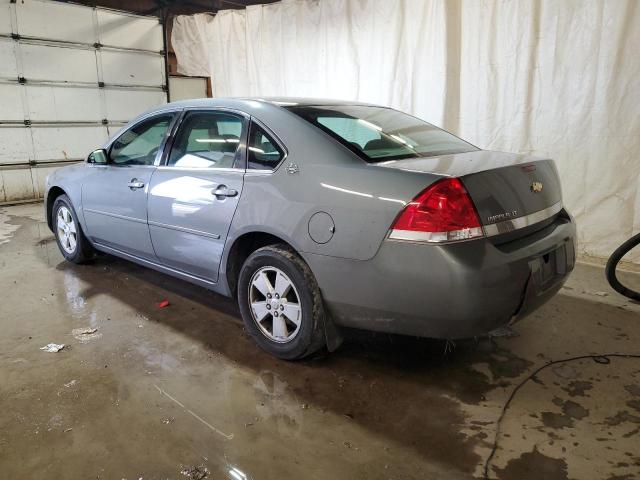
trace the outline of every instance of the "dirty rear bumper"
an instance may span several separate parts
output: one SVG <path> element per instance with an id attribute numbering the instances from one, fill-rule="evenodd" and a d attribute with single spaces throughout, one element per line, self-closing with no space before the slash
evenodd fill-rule
<path id="1" fill-rule="evenodd" d="M 551 298 L 562 285 L 575 265 L 575 225 L 569 215 L 565 214 L 546 227 L 519 239 L 500 244 L 494 243 L 500 239 L 481 239 L 445 245 L 438 245 L 386 240 L 374 258 L 367 261 L 356 261 L 316 255 L 305 256 L 318 281 L 328 308 L 336 324 L 354 328 L 435 338 L 464 338 L 486 334 L 494 329 L 526 316 Z"/>

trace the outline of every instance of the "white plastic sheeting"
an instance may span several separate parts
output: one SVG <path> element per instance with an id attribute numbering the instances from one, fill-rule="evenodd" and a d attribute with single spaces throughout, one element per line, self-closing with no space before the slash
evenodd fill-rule
<path id="1" fill-rule="evenodd" d="M 640 2 L 631 0 L 583 1 L 493 0 L 285 0 L 279 3 L 218 12 L 216 16 L 206 14 L 176 17 L 172 40 L 182 74 L 211 76 L 214 96 L 309 96 L 360 100 L 387 105 L 407 111 L 449 130 L 483 148 L 550 156 L 556 160 L 562 178 L 565 203 L 578 220 L 580 253 L 604 257 L 640 227 Z"/>

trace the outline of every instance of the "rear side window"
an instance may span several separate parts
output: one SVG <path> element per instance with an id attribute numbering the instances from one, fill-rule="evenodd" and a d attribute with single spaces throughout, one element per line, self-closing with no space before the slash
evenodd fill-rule
<path id="1" fill-rule="evenodd" d="M 248 151 L 248 169 L 267 169 L 271 170 L 275 169 L 280 162 L 284 157 L 284 153 L 280 146 L 275 141 L 264 129 L 254 122 L 252 122 L 249 134 Z"/>
<path id="2" fill-rule="evenodd" d="M 207 112 L 188 112 L 182 122 L 173 144 L 167 165 L 169 166 L 195 168 L 232 168 L 236 166 L 244 120 L 240 116 L 224 112 Z"/>
<path id="3" fill-rule="evenodd" d="M 405 158 L 426 157 L 465 152 L 478 150 L 474 146 L 445 131 L 412 116 L 389 108 L 357 105 L 338 105 L 334 106 L 292 106 L 286 108 L 324 131 L 356 153 L 367 162 L 372 163 Z"/>

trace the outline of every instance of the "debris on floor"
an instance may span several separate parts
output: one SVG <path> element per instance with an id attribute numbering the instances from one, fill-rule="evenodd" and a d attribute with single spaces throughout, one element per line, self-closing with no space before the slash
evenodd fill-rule
<path id="1" fill-rule="evenodd" d="M 201 480 L 206 478 L 210 472 L 205 466 L 201 465 L 199 466 L 191 467 L 187 467 L 180 471 L 185 476 L 193 480 Z"/>
<path id="2" fill-rule="evenodd" d="M 234 435 L 232 434 L 227 434 L 223 432 L 209 423 L 205 420 L 189 409 L 181 402 L 159 387 L 154 384 L 154 386 L 158 391 L 161 394 L 175 403 L 192 416 L 213 431 L 223 437 L 227 440 L 233 439 Z"/>
<path id="3" fill-rule="evenodd" d="M 75 339 L 81 342 L 87 342 L 102 337 L 101 333 L 98 333 L 97 328 L 86 327 L 82 328 L 73 329 L 71 333 Z"/>
<path id="4" fill-rule="evenodd" d="M 169 301 L 165 299 L 157 304 L 156 306 L 160 309 L 168 307 L 170 304 L 170 302 Z"/>
<path id="5" fill-rule="evenodd" d="M 65 344 L 59 344 L 51 343 L 39 349 L 49 353 L 56 353 L 60 351 L 65 348 Z"/>
<path id="6" fill-rule="evenodd" d="M 74 379 L 69 382 L 64 384 L 65 387 L 68 388 L 69 388 L 77 384 L 77 380 Z"/>

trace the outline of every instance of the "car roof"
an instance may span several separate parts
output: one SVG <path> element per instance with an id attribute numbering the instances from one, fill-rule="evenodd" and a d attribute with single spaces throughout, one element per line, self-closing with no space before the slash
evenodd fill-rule
<path id="1" fill-rule="evenodd" d="M 319 106 L 342 105 L 350 105 L 373 106 L 372 104 L 354 101 L 325 99 L 304 98 L 294 97 L 220 97 L 218 98 L 207 98 L 184 100 L 161 105 L 145 113 L 147 114 L 174 108 L 220 107 L 233 108 L 250 113 L 254 110 L 266 106 L 278 108 L 294 106 Z"/>
<path id="2" fill-rule="evenodd" d="M 372 104 L 356 101 L 333 99 L 325 99 L 302 97 L 259 97 L 254 98 L 247 98 L 247 100 L 261 101 L 285 107 L 290 106 L 318 106 L 341 105 L 372 105 Z"/>

